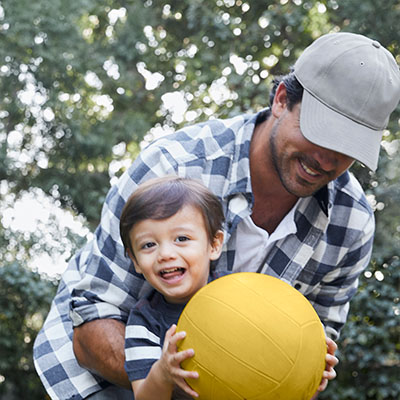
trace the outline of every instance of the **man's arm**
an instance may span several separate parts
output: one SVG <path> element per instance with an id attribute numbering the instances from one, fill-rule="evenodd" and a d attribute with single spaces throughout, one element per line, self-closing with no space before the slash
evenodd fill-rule
<path id="1" fill-rule="evenodd" d="M 101 376 L 108 381 L 112 383 L 126 388 L 131 390 L 131 385 L 125 370 L 124 365 L 125 356 L 124 354 L 125 332 L 125 326 L 122 322 L 111 319 L 97 319 L 83 324 L 74 328 L 73 341 L 73 347 L 75 355 L 80 365 Z"/>

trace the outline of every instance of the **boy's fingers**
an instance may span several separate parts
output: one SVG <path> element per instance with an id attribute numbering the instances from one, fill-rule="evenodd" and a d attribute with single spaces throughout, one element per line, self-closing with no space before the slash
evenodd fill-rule
<path id="1" fill-rule="evenodd" d="M 168 330 L 167 329 L 166 336 L 168 335 L 171 336 L 175 333 L 176 329 L 176 325 L 174 323 L 173 326 L 172 324 Z"/>
<path id="2" fill-rule="evenodd" d="M 198 379 L 199 377 L 199 375 L 197 371 L 188 371 L 181 369 L 180 369 L 176 371 L 176 375 L 177 379 L 183 379 L 181 380 L 190 379 Z"/>
<path id="3" fill-rule="evenodd" d="M 198 393 L 196 392 L 182 379 L 179 383 L 178 386 L 188 394 L 193 397 L 198 397 Z"/>
<path id="4" fill-rule="evenodd" d="M 187 350 L 181 351 L 175 354 L 174 357 L 175 361 L 180 364 L 182 362 L 185 360 L 194 356 L 194 351 L 193 349 L 189 349 Z"/>
<path id="5" fill-rule="evenodd" d="M 181 340 L 186 337 L 186 332 L 184 331 L 180 331 L 176 333 L 175 333 L 173 337 L 173 338 L 176 344 L 179 340 Z"/>
<path id="6" fill-rule="evenodd" d="M 185 378 L 196 379 L 200 378 L 199 377 L 199 375 L 197 371 L 186 371 Z"/>
<path id="7" fill-rule="evenodd" d="M 164 340 L 164 346 L 162 347 L 166 348 L 165 347 L 170 345 L 171 339 L 172 338 L 174 334 L 176 329 L 176 325 L 174 323 L 166 332 Z"/>
<path id="8" fill-rule="evenodd" d="M 171 336 L 168 335 L 169 330 L 166 334 L 164 343 L 167 343 L 168 349 L 168 351 L 173 352 L 175 352 L 177 343 L 181 340 L 186 336 L 186 332 L 185 331 L 181 331 L 173 334 L 171 330 Z"/>
<path id="9" fill-rule="evenodd" d="M 178 331 L 180 332 L 176 332 L 171 336 L 170 341 L 170 343 L 173 343 L 174 345 L 178 344 L 176 343 L 186 337 L 186 332 L 184 331 Z"/>

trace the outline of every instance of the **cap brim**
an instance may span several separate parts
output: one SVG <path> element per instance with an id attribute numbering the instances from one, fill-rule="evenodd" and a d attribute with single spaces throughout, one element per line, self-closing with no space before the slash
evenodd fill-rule
<path id="1" fill-rule="evenodd" d="M 373 171 L 377 169 L 382 131 L 377 131 L 356 122 L 331 109 L 317 99 L 304 89 L 301 106 L 300 119 L 300 125 L 302 133 L 310 142 L 320 146 L 346 155 L 359 161 L 364 164 Z"/>

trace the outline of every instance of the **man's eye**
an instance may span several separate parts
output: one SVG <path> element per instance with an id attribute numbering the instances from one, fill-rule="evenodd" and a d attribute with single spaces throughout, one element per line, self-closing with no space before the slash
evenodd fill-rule
<path id="1" fill-rule="evenodd" d="M 182 242 L 190 240 L 187 236 L 178 236 L 176 239 L 177 242 Z"/>
<path id="2" fill-rule="evenodd" d="M 147 249 L 152 247 L 155 246 L 155 243 L 151 242 L 147 242 L 149 243 L 145 243 L 142 247 L 143 249 Z"/>

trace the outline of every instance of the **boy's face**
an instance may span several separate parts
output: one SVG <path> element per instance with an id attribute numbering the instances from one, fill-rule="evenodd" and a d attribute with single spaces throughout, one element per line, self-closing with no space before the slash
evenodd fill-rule
<path id="1" fill-rule="evenodd" d="M 182 303 L 187 301 L 202 287 L 208 282 L 210 260 L 218 259 L 220 254 L 223 240 L 223 233 L 219 231 L 213 243 L 210 243 L 202 214 L 197 208 L 187 205 L 169 218 L 161 220 L 146 219 L 134 225 L 130 232 L 130 238 L 134 255 L 130 255 L 138 273 L 142 273 L 148 282 L 158 291 L 163 294 L 167 301 L 173 303 Z"/>

